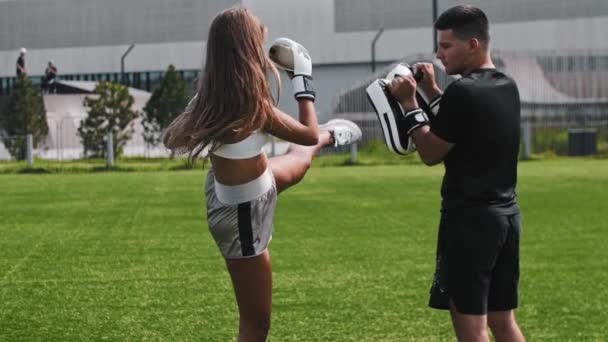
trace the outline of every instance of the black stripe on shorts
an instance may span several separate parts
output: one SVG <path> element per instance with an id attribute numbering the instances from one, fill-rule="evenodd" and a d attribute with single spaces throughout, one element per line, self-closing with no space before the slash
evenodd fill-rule
<path id="1" fill-rule="evenodd" d="M 245 256 L 251 256 L 255 254 L 253 243 L 253 234 L 251 220 L 251 202 L 247 202 L 238 204 L 238 219 L 239 237 L 241 245 L 242 255 Z"/>

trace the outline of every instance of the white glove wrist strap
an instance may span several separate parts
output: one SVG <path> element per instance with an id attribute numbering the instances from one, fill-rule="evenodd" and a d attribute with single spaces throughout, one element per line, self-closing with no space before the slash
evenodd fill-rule
<path id="1" fill-rule="evenodd" d="M 315 97 L 315 94 L 313 86 L 313 80 L 311 76 L 307 75 L 295 75 L 292 79 L 292 84 L 295 98 L 298 99 L 302 98 L 306 98 L 310 99 L 314 101 Z"/>

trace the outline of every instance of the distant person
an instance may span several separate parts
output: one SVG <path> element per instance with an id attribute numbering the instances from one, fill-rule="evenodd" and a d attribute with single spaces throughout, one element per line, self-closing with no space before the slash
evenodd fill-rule
<path id="1" fill-rule="evenodd" d="M 43 91 L 47 93 L 55 93 L 56 91 L 56 79 L 58 71 L 57 67 L 55 65 L 53 60 L 50 60 L 45 70 L 45 73 L 43 83 Z"/>
<path id="2" fill-rule="evenodd" d="M 25 64 L 25 57 L 27 50 L 23 46 L 20 50 L 20 54 L 17 60 L 16 65 L 16 73 L 17 77 L 27 74 L 27 70 Z"/>

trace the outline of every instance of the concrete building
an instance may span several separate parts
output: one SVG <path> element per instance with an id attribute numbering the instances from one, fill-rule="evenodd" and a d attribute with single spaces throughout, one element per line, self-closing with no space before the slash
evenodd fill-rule
<path id="1" fill-rule="evenodd" d="M 149 91 L 154 89 L 169 64 L 174 64 L 189 82 L 196 78 L 204 60 L 206 35 L 212 18 L 222 9 L 235 5 L 246 5 L 267 24 L 269 35 L 267 44 L 279 36 L 290 37 L 307 47 L 313 59 L 313 74 L 318 95 L 316 105 L 321 121 L 330 117 L 337 93 L 370 76 L 372 72 L 372 41 L 380 29 L 384 29 L 376 44 L 376 68 L 380 69 L 406 56 L 428 53 L 433 51 L 432 1 L 408 0 L 373 1 L 369 0 L 158 0 L 0 0 L 0 95 L 9 93 L 13 81 L 19 47 L 27 47 L 26 66 L 34 81 L 39 83 L 47 62 L 52 59 L 59 68 L 59 78 L 65 80 L 120 80 L 121 57 L 131 44 L 136 44 L 125 60 L 126 77 L 131 87 Z M 608 41 L 605 37 L 605 29 L 608 25 L 608 0 L 581 0 L 574 2 L 562 0 L 469 0 L 465 2 L 481 7 L 489 16 L 491 23 L 492 49 L 564 58 L 564 71 L 580 64 L 570 56 L 577 56 L 593 64 L 593 72 L 608 73 Z M 289 96 L 282 96 L 280 107 L 290 113 L 295 113 L 296 106 Z M 438 0 L 438 12 L 466 1 Z M 282 94 L 291 94 L 289 82 L 284 78 Z M 553 75 L 558 83 L 565 78 Z"/>
<path id="2" fill-rule="evenodd" d="M 331 110 L 331 101 L 337 90 L 371 73 L 371 42 L 380 27 L 386 28 L 377 43 L 376 59 L 381 66 L 408 55 L 432 51 L 432 1 L 406 0 L 396 1 L 344 0 L 203 0 L 105 0 L 0 0 L 0 87 L 5 94 L 14 74 L 18 48 L 23 46 L 28 49 L 26 65 L 31 76 L 41 76 L 48 60 L 55 60 L 61 77 L 81 80 L 118 79 L 121 56 L 132 43 L 137 44 L 124 61 L 131 86 L 147 90 L 153 88 L 169 64 L 174 64 L 189 79 L 194 79 L 203 62 L 207 32 L 211 20 L 221 9 L 238 4 L 250 7 L 269 28 L 268 42 L 279 36 L 289 37 L 300 42 L 310 50 L 315 66 L 314 75 L 319 94 L 317 105 L 319 112 L 326 113 Z M 468 0 L 485 10 L 492 22 L 492 47 L 502 51 L 562 51 L 564 55 L 570 50 L 608 50 L 608 40 L 603 36 L 608 23 L 608 3 L 604 0 L 580 0 L 576 2 L 549 0 L 528 1 L 522 0 Z M 463 1 L 438 0 L 439 12 Z M 286 108 L 293 109 L 290 103 L 285 103 Z"/>

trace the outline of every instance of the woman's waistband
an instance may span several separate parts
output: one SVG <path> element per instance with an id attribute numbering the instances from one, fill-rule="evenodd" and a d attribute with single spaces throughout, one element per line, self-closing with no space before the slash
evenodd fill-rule
<path id="1" fill-rule="evenodd" d="M 269 191 L 273 185 L 273 176 L 269 167 L 260 176 L 253 180 L 243 184 L 235 185 L 225 185 L 220 183 L 214 178 L 215 193 L 218 200 L 222 203 L 232 205 L 251 201 L 258 198 Z"/>

